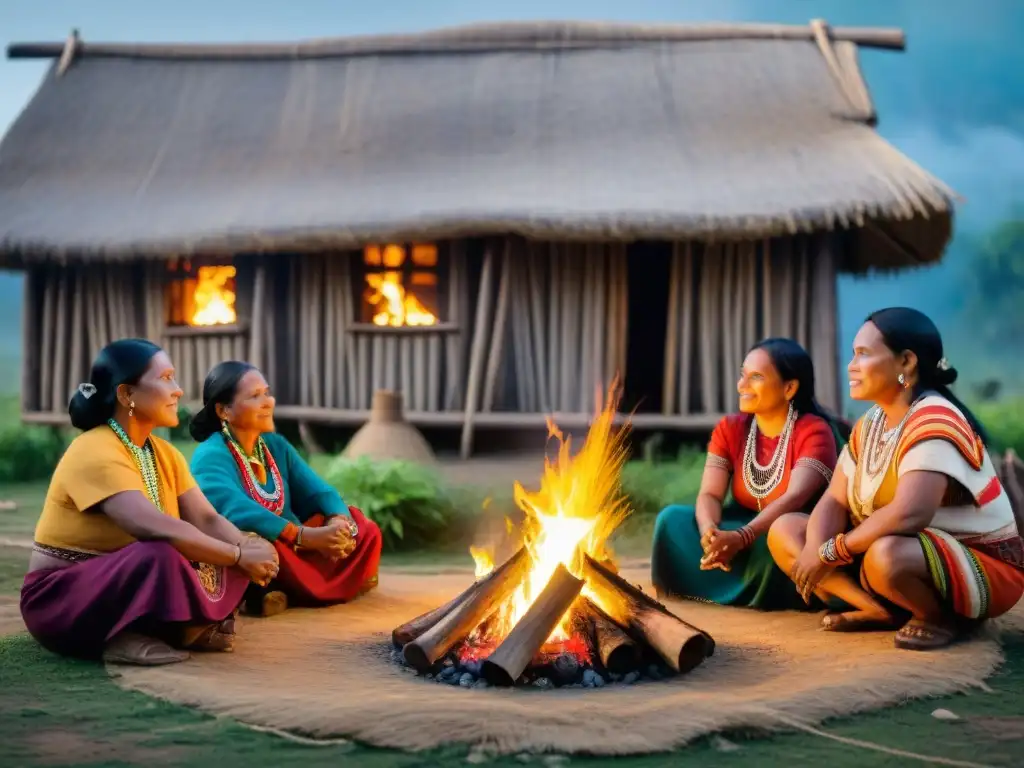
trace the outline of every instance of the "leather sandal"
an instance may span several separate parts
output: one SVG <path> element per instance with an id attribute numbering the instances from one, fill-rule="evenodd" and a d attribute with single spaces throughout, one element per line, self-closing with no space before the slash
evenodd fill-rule
<path id="1" fill-rule="evenodd" d="M 912 619 L 897 632 L 894 639 L 895 646 L 902 649 L 922 651 L 938 649 L 948 646 L 955 642 L 958 636 L 957 632 L 952 628 L 916 619 Z"/>
<path id="2" fill-rule="evenodd" d="M 234 635 L 225 633 L 220 630 L 220 624 L 215 624 L 201 628 L 189 628 L 185 630 L 185 638 L 184 647 L 189 650 L 204 652 L 233 652 Z"/>
<path id="3" fill-rule="evenodd" d="M 101 658 L 105 663 L 141 666 L 159 666 L 182 662 L 189 659 L 190 655 L 187 651 L 175 649 L 161 640 L 131 632 L 123 632 L 107 643 Z"/>
<path id="4" fill-rule="evenodd" d="M 891 616 L 865 615 L 859 611 L 852 612 L 829 613 L 824 616 L 821 622 L 822 630 L 833 632 L 853 632 L 884 631 L 898 629 L 901 625 L 896 618 Z"/>

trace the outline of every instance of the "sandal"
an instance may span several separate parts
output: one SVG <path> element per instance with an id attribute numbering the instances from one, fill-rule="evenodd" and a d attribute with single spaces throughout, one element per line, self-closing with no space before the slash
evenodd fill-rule
<path id="1" fill-rule="evenodd" d="M 863 611 L 850 611 L 852 612 L 829 613 L 824 616 L 821 622 L 822 630 L 833 632 L 855 632 L 882 631 L 898 629 L 900 625 L 897 619 L 890 615 L 880 616 L 876 614 L 870 614 Z"/>
<path id="2" fill-rule="evenodd" d="M 233 652 L 234 635 L 221 632 L 220 623 L 201 628 L 187 628 L 184 634 L 185 638 L 184 647 L 189 650 L 204 652 Z"/>
<path id="3" fill-rule="evenodd" d="M 101 658 L 105 663 L 141 666 L 159 666 L 182 662 L 190 658 L 190 654 L 186 651 L 176 649 L 161 640 L 131 632 L 122 632 L 107 643 Z"/>
<path id="4" fill-rule="evenodd" d="M 957 632 L 952 628 L 917 619 L 913 619 L 897 631 L 894 640 L 895 647 L 902 649 L 922 651 L 939 649 L 950 645 L 957 640 Z"/>

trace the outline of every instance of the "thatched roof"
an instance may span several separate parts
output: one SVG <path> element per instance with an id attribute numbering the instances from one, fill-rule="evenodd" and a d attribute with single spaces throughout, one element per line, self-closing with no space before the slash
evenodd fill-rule
<path id="1" fill-rule="evenodd" d="M 263 45 L 108 45 L 83 43 L 75 34 L 64 44 L 12 44 L 10 58 L 49 56 L 55 60 L 39 90 L 0 144 L 0 264 L 18 265 L 40 258 L 122 258 L 203 252 L 284 251 L 358 246 L 368 241 L 505 233 L 550 239 L 741 238 L 862 225 L 848 268 L 889 267 L 937 260 L 950 236 L 953 193 L 876 134 L 874 109 L 857 65 L 857 44 L 902 48 L 900 31 L 752 25 L 707 27 L 534 23 L 473 26 L 424 34 Z"/>

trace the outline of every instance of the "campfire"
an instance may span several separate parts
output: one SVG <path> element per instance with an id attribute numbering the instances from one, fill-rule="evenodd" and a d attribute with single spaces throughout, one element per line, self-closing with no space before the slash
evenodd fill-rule
<path id="1" fill-rule="evenodd" d="M 715 649 L 712 637 L 671 613 L 667 608 L 618 575 L 609 538 L 630 512 L 620 489 L 620 473 L 626 457 L 625 431 L 612 429 L 617 400 L 614 386 L 594 421 L 579 453 L 572 455 L 570 442 L 549 422 L 550 435 L 560 444 L 555 461 L 546 460 L 539 490 L 530 492 L 517 482 L 514 501 L 526 517 L 518 532 L 521 540 L 515 552 L 496 568 L 493 548 L 471 548 L 477 571 L 475 583 L 451 601 L 396 628 L 392 635 L 396 658 L 420 674 L 454 684 L 507 686 L 531 684 L 544 688 L 571 685 L 598 687 L 608 681 L 634 682 L 641 674 L 654 678 L 684 673 L 699 665 Z"/>
<path id="2" fill-rule="evenodd" d="M 438 319 L 424 300 L 425 296 L 436 294 L 437 276 L 432 270 L 437 266 L 437 247 L 430 245 L 413 245 L 408 249 L 399 245 L 380 246 L 368 246 L 364 251 L 364 263 L 368 269 L 365 275 L 364 305 L 368 310 L 369 318 L 374 325 L 395 327 L 408 326 L 429 326 L 438 324 Z"/>
<path id="3" fill-rule="evenodd" d="M 230 325 L 236 322 L 235 296 L 234 287 L 237 269 L 233 266 L 200 266 L 197 271 L 194 292 L 192 297 L 193 307 L 190 324 L 196 326 Z"/>

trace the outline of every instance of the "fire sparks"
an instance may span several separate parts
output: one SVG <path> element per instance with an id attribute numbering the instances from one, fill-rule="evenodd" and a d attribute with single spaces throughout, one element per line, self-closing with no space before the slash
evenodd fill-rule
<path id="1" fill-rule="evenodd" d="M 413 293 L 406 291 L 402 281 L 402 273 L 395 271 L 367 274 L 367 302 L 375 309 L 372 320 L 375 325 L 396 327 L 405 326 L 428 326 L 437 324 L 437 319 Z"/>
<path id="2" fill-rule="evenodd" d="M 510 599 L 503 604 L 486 624 L 486 631 L 492 641 L 503 639 L 523 616 L 547 584 L 558 565 L 562 564 L 575 576 L 580 577 L 584 553 L 599 561 L 610 559 L 609 537 L 630 512 L 620 487 L 620 473 L 626 458 L 625 430 L 615 431 L 612 424 L 619 400 L 613 383 L 604 406 L 600 407 L 582 447 L 574 457 L 571 452 L 571 443 L 549 420 L 549 433 L 560 445 L 555 461 L 546 460 L 539 490 L 532 493 L 516 482 L 514 492 L 516 504 L 525 515 L 522 531 L 524 544 L 531 558 L 531 570 Z M 478 579 L 494 568 L 493 554 L 485 549 L 471 548 Z M 566 640 L 571 633 L 569 610 L 547 642 Z M 585 585 L 583 595 L 601 605 L 602 598 Z"/>
<path id="3" fill-rule="evenodd" d="M 237 269 L 233 266 L 202 266 L 198 268 L 193 298 L 194 309 L 190 322 L 194 326 L 230 325 L 236 322 L 234 282 Z"/>

